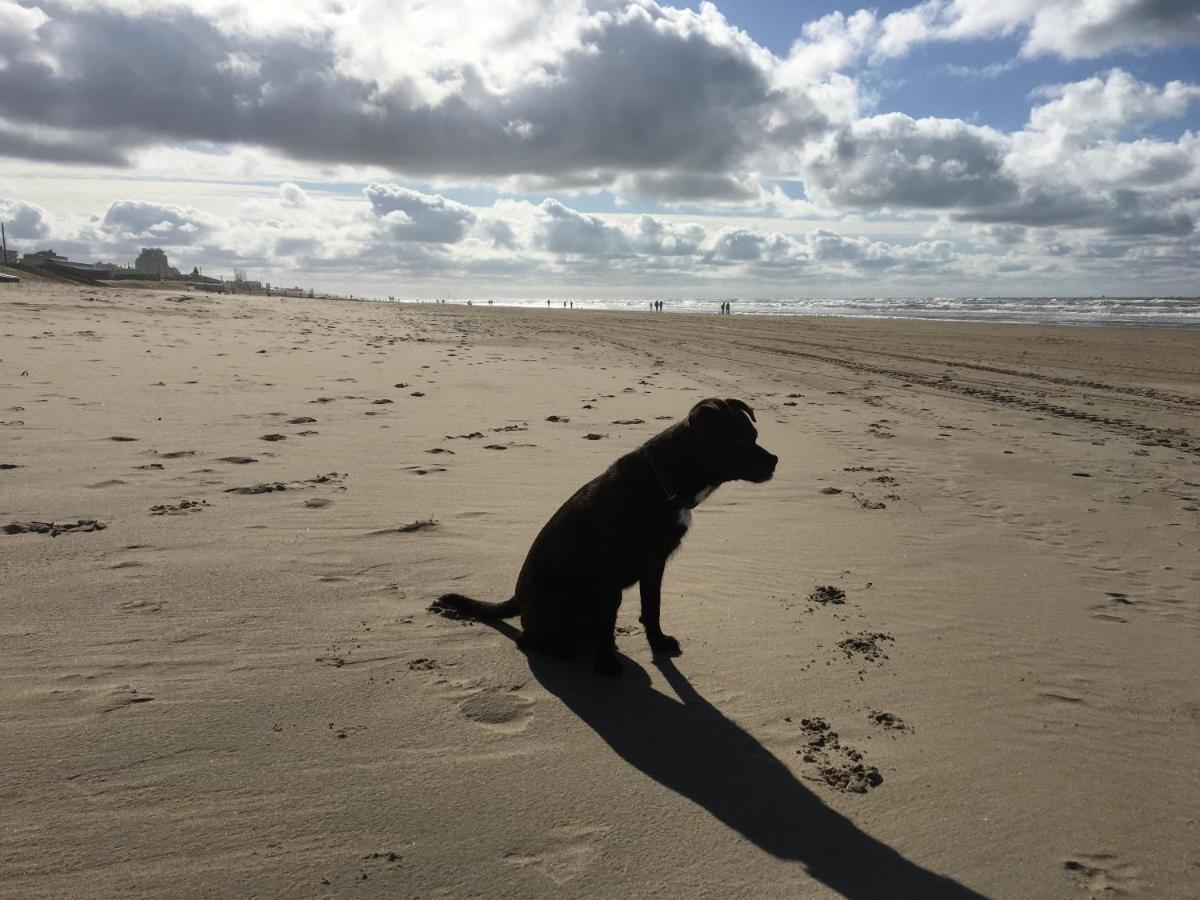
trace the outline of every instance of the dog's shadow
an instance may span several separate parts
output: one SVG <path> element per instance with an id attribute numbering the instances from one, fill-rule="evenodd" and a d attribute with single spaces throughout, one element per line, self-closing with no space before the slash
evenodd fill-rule
<path id="1" fill-rule="evenodd" d="M 860 898 L 976 898 L 982 896 L 949 878 L 924 869 L 857 827 L 852 821 L 828 806 L 758 741 L 700 695 L 669 659 L 655 661 L 678 699 L 656 691 L 646 670 L 623 656 L 624 676 L 614 679 L 598 676 L 581 660 L 562 660 L 531 652 L 526 654 L 534 677 L 549 692 L 558 697 L 623 759 L 656 781 L 706 809 L 713 816 L 773 856 L 803 863 L 810 875 L 844 896 Z M 504 623 L 492 626 L 513 638 L 520 633 Z"/>

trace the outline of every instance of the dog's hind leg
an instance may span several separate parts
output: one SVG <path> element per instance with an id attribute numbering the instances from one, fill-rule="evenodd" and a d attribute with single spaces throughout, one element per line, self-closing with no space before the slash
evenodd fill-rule
<path id="1" fill-rule="evenodd" d="M 596 672 L 607 675 L 616 676 L 621 674 L 623 668 L 618 658 L 615 637 L 616 620 L 622 597 L 622 591 L 618 588 L 614 590 L 597 590 L 595 601 L 595 648 L 594 667 Z"/>
<path id="2" fill-rule="evenodd" d="M 579 651 L 579 642 L 574 636 L 567 634 L 533 632 L 523 631 L 517 639 L 517 643 L 523 650 L 537 652 L 561 658 L 574 657 Z"/>
<path id="3" fill-rule="evenodd" d="M 537 590 L 528 590 L 521 614 L 522 633 L 517 642 L 522 649 L 534 651 L 558 657 L 571 657 L 578 652 L 581 636 L 579 626 L 570 615 L 570 609 L 560 602 L 556 592 L 543 593 Z"/>
<path id="4" fill-rule="evenodd" d="M 661 584 L 666 562 L 664 557 L 644 573 L 639 582 L 641 601 L 641 611 L 640 620 L 644 627 L 648 642 L 654 655 L 679 656 L 682 652 L 679 643 L 674 637 L 664 634 L 660 626 Z"/>

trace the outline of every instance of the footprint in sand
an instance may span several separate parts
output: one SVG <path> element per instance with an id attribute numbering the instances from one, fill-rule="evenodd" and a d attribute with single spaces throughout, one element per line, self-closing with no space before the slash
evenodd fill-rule
<path id="1" fill-rule="evenodd" d="M 1091 897 L 1123 897 L 1135 893 L 1140 885 L 1139 877 L 1140 873 L 1137 867 L 1121 862 L 1116 855 L 1105 853 L 1077 854 L 1063 862 L 1063 867 L 1071 876 L 1077 885 L 1087 891 Z"/>
<path id="2" fill-rule="evenodd" d="M 1130 621 L 1121 613 L 1125 610 L 1135 607 L 1138 603 L 1122 592 L 1107 592 L 1108 601 L 1090 606 L 1092 616 L 1103 621 L 1126 624 Z"/>
<path id="3" fill-rule="evenodd" d="M 117 687 L 107 692 L 101 699 L 99 711 L 105 713 L 120 710 L 135 704 L 141 704 L 153 701 L 154 697 L 140 692 L 126 684 Z"/>
<path id="4" fill-rule="evenodd" d="M 124 601 L 118 604 L 118 609 L 126 613 L 156 613 L 162 611 L 165 605 L 163 601 L 143 599 Z"/>
<path id="5" fill-rule="evenodd" d="M 585 825 L 568 825 L 552 829 L 547 833 L 541 846 L 535 850 L 518 850 L 505 854 L 502 858 L 505 863 L 520 868 L 530 867 L 559 887 L 582 875 L 602 854 L 602 841 L 610 830 L 607 826 Z"/>
<path id="6" fill-rule="evenodd" d="M 515 692 L 489 688 L 468 698 L 460 704 L 460 709 L 467 718 L 480 725 L 490 729 L 507 733 L 518 733 L 524 731 L 532 718 L 531 708 L 533 701 Z"/>

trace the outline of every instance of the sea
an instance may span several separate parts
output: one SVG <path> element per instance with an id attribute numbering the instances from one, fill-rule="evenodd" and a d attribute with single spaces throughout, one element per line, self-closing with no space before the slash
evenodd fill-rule
<path id="1" fill-rule="evenodd" d="M 1200 297 L 996 297 L 838 298 L 820 297 L 773 300 L 728 298 L 733 315 L 821 316 L 935 320 L 996 323 L 1182 328 L 1200 328 Z M 651 299 L 550 300 L 552 309 L 574 302 L 575 308 L 651 311 Z M 722 299 L 664 299 L 663 313 L 718 314 Z M 491 301 L 497 306 L 546 307 L 546 299 L 505 299 Z M 488 304 L 488 300 L 475 300 L 474 304 Z"/>

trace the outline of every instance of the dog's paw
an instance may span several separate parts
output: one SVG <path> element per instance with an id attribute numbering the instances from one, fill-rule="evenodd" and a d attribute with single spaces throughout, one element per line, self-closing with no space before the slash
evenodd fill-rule
<path id="1" fill-rule="evenodd" d="M 682 650 L 679 641 L 675 638 L 669 635 L 663 635 L 649 639 L 650 646 L 654 655 L 676 657 L 682 655 Z"/>
<path id="2" fill-rule="evenodd" d="M 612 677 L 617 677 L 621 675 L 624 668 L 615 654 L 598 654 L 595 659 L 594 668 L 596 673 Z"/>

